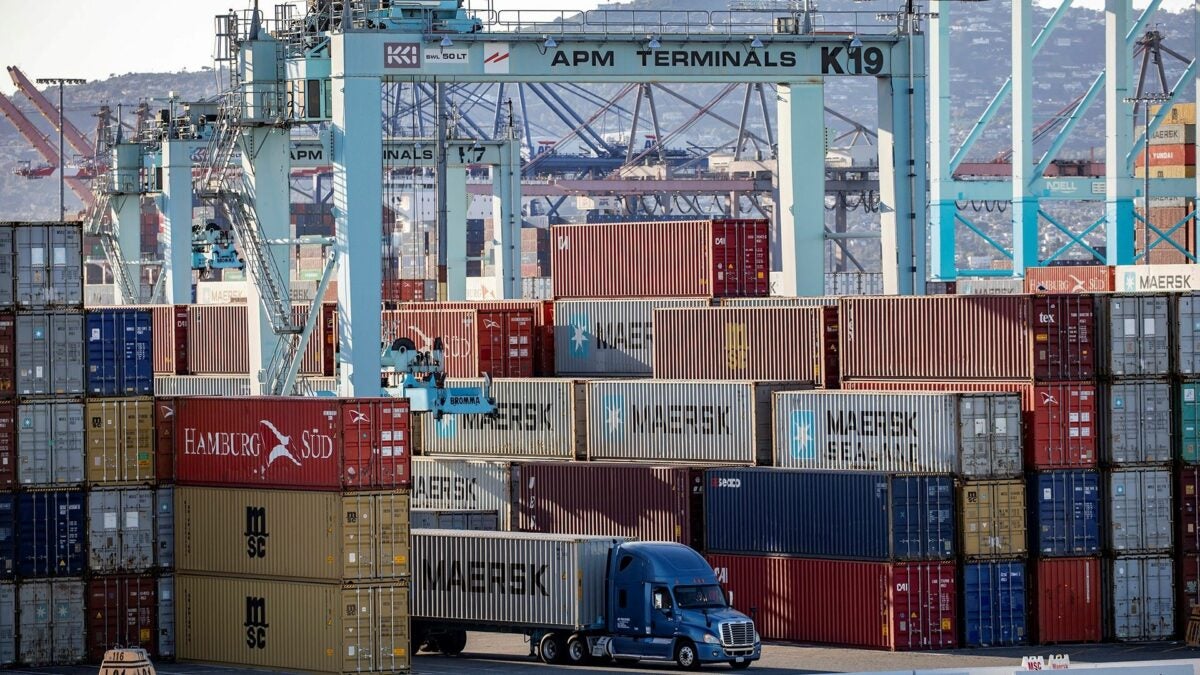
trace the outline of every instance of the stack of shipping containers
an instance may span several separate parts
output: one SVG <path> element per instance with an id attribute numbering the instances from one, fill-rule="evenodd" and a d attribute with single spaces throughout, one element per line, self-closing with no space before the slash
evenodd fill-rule
<path id="1" fill-rule="evenodd" d="M 1174 351 L 1177 378 L 1174 390 L 1176 403 L 1174 432 L 1177 436 L 1178 457 L 1179 461 L 1177 491 L 1177 556 L 1176 581 L 1180 626 L 1185 625 L 1192 608 L 1200 604 L 1200 367 L 1200 295 L 1190 294 L 1179 297 L 1174 325 L 1177 334 Z"/>
<path id="2" fill-rule="evenodd" d="M 1136 233 L 1136 249 L 1144 254 L 1144 262 L 1151 264 L 1185 264 L 1189 262 L 1188 254 L 1197 254 L 1197 235 L 1195 219 L 1191 214 L 1195 209 L 1195 199 L 1183 197 L 1150 197 L 1148 214 L 1143 207 L 1143 200 L 1139 200 L 1138 210 L 1139 218 L 1135 221 Z M 1195 138 L 1196 131 L 1195 104 L 1175 104 L 1149 138 L 1149 145 L 1135 154 L 1135 176 L 1143 177 L 1148 153 L 1151 178 L 1192 178 L 1196 175 Z M 1139 126 L 1135 132 L 1140 138 L 1144 133 L 1144 127 Z"/>
<path id="3" fill-rule="evenodd" d="M 16 459 L 16 400 L 15 377 L 16 373 L 15 352 L 15 270 L 14 227 L 9 223 L 0 223 L 0 667 L 12 664 L 16 659 L 16 589 L 13 583 L 16 550 L 14 536 L 15 517 Z"/>

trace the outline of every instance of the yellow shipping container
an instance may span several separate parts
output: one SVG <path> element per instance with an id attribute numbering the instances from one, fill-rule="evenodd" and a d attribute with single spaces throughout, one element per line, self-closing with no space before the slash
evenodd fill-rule
<path id="1" fill-rule="evenodd" d="M 1151 166 L 1150 178 L 1191 178 L 1196 176 L 1196 167 L 1193 165 L 1167 165 L 1165 166 Z M 1143 167 L 1136 167 L 1134 171 L 1135 177 L 1140 178 L 1144 177 Z"/>
<path id="2" fill-rule="evenodd" d="M 325 673 L 404 672 L 411 668 L 409 603 L 407 580 L 359 584 L 321 583 L 180 574 L 176 578 L 176 652 L 179 659 L 283 670 Z"/>
<path id="3" fill-rule="evenodd" d="M 365 492 L 345 493 L 302 490 L 269 490 L 241 488 L 177 487 L 175 493 L 176 567 L 181 571 L 309 580 L 365 580 L 400 577 L 409 575 L 409 495 L 395 492 Z"/>
<path id="4" fill-rule="evenodd" d="M 1025 554 L 1027 549 L 1025 487 L 1022 479 L 967 482 L 960 487 L 960 533 L 964 554 L 969 557 L 1008 556 Z"/>
<path id="5" fill-rule="evenodd" d="M 155 437 L 154 402 L 152 398 L 114 398 L 110 399 L 89 399 L 85 404 L 86 481 L 95 484 L 151 483 L 155 480 L 154 449 Z"/>
<path id="6" fill-rule="evenodd" d="M 1192 125 L 1196 124 L 1196 107 L 1195 103 L 1176 103 L 1171 108 L 1164 119 L 1163 124 L 1185 124 Z M 1152 105 L 1150 108 L 1150 115 L 1156 115 L 1161 108 L 1161 105 Z"/>

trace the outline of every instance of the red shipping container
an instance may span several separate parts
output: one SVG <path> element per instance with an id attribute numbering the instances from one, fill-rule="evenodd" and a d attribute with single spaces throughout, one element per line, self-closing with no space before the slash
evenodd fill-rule
<path id="1" fill-rule="evenodd" d="M 139 647 L 144 649 L 152 656 L 158 656 L 158 616 L 157 579 L 150 576 L 95 576 L 88 581 L 85 600 L 87 608 L 87 653 L 89 661 L 102 661 L 106 650 L 115 647 Z"/>
<path id="2" fill-rule="evenodd" d="M 160 483 L 170 483 L 175 481 L 175 449 L 174 445 L 175 429 L 175 411 L 176 399 L 169 397 L 155 397 L 155 466 L 156 480 Z"/>
<path id="3" fill-rule="evenodd" d="M 1036 641 L 1042 643 L 1099 642 L 1102 637 L 1102 605 L 1100 575 L 1100 562 L 1098 558 L 1057 558 L 1038 560 L 1036 564 L 1034 604 L 1036 619 Z"/>
<path id="4" fill-rule="evenodd" d="M 528 310 L 533 313 L 534 339 L 534 376 L 551 376 L 555 375 L 554 364 L 554 337 L 553 302 L 536 300 L 497 300 L 495 301 L 449 301 L 433 303 L 417 303 L 399 306 L 399 310 L 447 310 L 451 309 L 486 310 Z"/>
<path id="5" fill-rule="evenodd" d="M 706 556 L 729 595 L 735 608 L 753 617 L 759 634 L 765 639 L 821 643 L 898 650 L 940 649 L 957 647 L 957 618 L 956 571 L 954 562 L 886 563 L 712 554 Z"/>
<path id="6" fill-rule="evenodd" d="M 1096 293 L 1113 291 L 1113 271 L 1111 267 L 1095 265 L 1091 266 L 1071 266 L 1064 265 L 1030 268 L 1026 268 L 1025 287 L 1026 293 L 1043 293 L 1047 294 L 1070 293 Z"/>
<path id="7" fill-rule="evenodd" d="M 1177 586 L 1179 590 L 1179 599 L 1177 603 L 1177 609 L 1180 625 L 1186 625 L 1193 608 L 1200 605 L 1200 554 L 1186 553 L 1178 557 Z"/>
<path id="8" fill-rule="evenodd" d="M 769 294 L 769 226 L 767 220 L 712 220 L 643 222 L 591 225 L 556 225 L 552 227 L 552 284 L 556 298 L 685 297 L 722 297 L 765 296 Z"/>
<path id="9" fill-rule="evenodd" d="M 654 377 L 662 379 L 693 379 L 811 381 L 828 388 L 838 387 L 838 312 L 836 307 L 718 307 L 712 308 L 654 309 Z"/>
<path id="10" fill-rule="evenodd" d="M 0 402 L 0 490 L 11 490 L 16 483 L 17 451 L 16 420 L 15 422 L 16 406 L 14 402 Z"/>
<path id="11" fill-rule="evenodd" d="M 2 311 L 0 315 L 0 398 L 10 398 L 15 396 L 16 354 L 16 342 L 15 313 L 11 311 Z"/>
<path id="12" fill-rule="evenodd" d="M 428 281 L 423 280 L 401 279 L 385 279 L 383 283 L 382 298 L 383 302 L 419 302 L 436 300 L 436 297 L 428 297 L 427 292 Z"/>
<path id="13" fill-rule="evenodd" d="M 189 305 L 187 351 L 189 355 L 189 374 L 249 374 L 249 360 L 246 305 Z M 324 354 L 326 345 L 330 343 L 330 335 L 336 335 L 336 326 L 320 321 L 306 346 L 299 373 L 303 375 L 332 375 L 332 368 L 326 370 L 328 360 Z M 293 321 L 301 325 L 307 318 L 309 304 L 293 304 Z M 322 334 L 316 331 L 335 331 Z"/>
<path id="14" fill-rule="evenodd" d="M 699 532 L 692 533 L 692 513 L 699 514 L 699 490 L 702 479 L 701 470 L 679 467 L 582 463 L 546 462 L 512 465 L 517 527 L 518 531 L 563 534 L 579 534 L 628 537 L 651 541 L 675 541 L 699 548 Z M 693 499 L 693 485 L 697 495 Z"/>
<path id="15" fill-rule="evenodd" d="M 1179 495 L 1178 530 L 1179 550 L 1184 553 L 1200 553 L 1200 493 L 1200 467 L 1190 466 L 1184 466 L 1179 469 L 1179 482 L 1177 490 Z"/>
<path id="16" fill-rule="evenodd" d="M 1149 149 L 1149 160 L 1150 166 L 1195 166 L 1195 144 L 1185 143 L 1186 144 L 1151 145 Z M 1135 153 L 1135 167 L 1145 166 L 1145 150 Z"/>
<path id="17" fill-rule="evenodd" d="M 412 339 L 419 351 L 431 350 L 435 338 L 442 337 L 447 374 L 452 377 L 477 377 L 487 373 L 495 377 L 532 377 L 534 358 L 534 313 L 526 309 L 511 308 L 490 310 L 452 309 L 439 305 L 439 309 L 403 310 L 384 310 L 382 321 L 382 337 L 386 343 L 404 336 Z"/>
<path id="18" fill-rule="evenodd" d="M 323 398 L 249 397 L 245 398 L 197 397 L 175 399 L 175 475 L 179 484 L 334 490 L 351 489 L 382 489 L 408 486 L 410 478 L 409 414 L 407 400 L 384 398 Z"/>

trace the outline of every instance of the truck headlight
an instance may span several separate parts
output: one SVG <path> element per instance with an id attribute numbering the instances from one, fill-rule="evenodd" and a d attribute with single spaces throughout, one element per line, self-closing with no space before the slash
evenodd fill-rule
<path id="1" fill-rule="evenodd" d="M 713 634 L 709 633 L 710 634 L 705 634 L 704 638 L 704 642 L 710 644 L 715 644 L 720 645 L 720 639 Z"/>

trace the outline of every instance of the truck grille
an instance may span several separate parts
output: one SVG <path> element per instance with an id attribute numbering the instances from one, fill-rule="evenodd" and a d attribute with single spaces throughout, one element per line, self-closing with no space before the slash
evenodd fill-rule
<path id="1" fill-rule="evenodd" d="M 723 646 L 728 647 L 736 647 L 753 646 L 755 633 L 753 622 L 746 622 L 729 622 L 721 624 L 721 635 Z"/>

